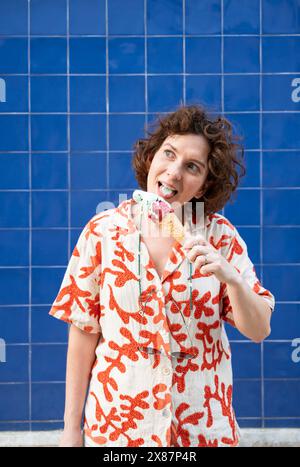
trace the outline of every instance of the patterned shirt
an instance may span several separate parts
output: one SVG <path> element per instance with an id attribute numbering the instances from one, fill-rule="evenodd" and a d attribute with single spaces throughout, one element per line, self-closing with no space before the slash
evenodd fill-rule
<path id="1" fill-rule="evenodd" d="M 212 274 L 202 275 L 199 268 L 193 268 L 192 281 L 192 310 L 190 310 L 190 291 L 188 286 L 189 262 L 180 244 L 174 240 L 162 277 L 159 277 L 142 236 L 140 253 L 141 267 L 140 281 L 142 293 L 140 297 L 138 268 L 139 230 L 135 225 L 132 214 L 133 198 L 120 203 L 119 207 L 96 214 L 86 225 L 79 238 L 70 260 L 59 292 L 49 314 L 74 325 L 88 333 L 99 333 L 85 407 L 84 428 L 85 446 L 179 447 L 234 446 L 239 445 L 240 433 L 232 404 L 233 397 L 231 351 L 223 321 L 235 326 L 232 310 L 225 285 Z M 221 214 L 212 214 L 205 218 L 206 239 L 235 267 L 254 292 L 258 294 L 274 309 L 274 297 L 259 281 L 247 252 L 247 246 L 235 227 Z M 197 350 L 194 358 L 185 359 L 171 355 L 171 351 L 183 351 L 192 348 Z M 143 347 L 157 349 L 154 353 L 143 352 Z"/>

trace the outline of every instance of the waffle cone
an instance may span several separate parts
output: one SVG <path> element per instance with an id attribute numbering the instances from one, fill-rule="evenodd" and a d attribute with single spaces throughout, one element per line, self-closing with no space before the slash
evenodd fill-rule
<path id="1" fill-rule="evenodd" d="M 163 232 L 171 236 L 180 243 L 182 244 L 184 239 L 184 228 L 182 224 L 174 213 L 167 213 L 163 218 L 160 224 L 163 230 Z"/>

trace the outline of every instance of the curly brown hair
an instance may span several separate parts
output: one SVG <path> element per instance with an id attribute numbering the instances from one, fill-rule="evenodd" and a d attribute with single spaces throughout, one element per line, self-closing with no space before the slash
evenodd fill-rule
<path id="1" fill-rule="evenodd" d="M 148 128 L 154 126 L 154 131 L 145 130 L 148 137 L 136 141 L 133 146 L 134 150 L 132 165 L 137 182 L 142 190 L 147 190 L 147 179 L 150 166 L 154 156 L 169 135 L 197 134 L 204 136 L 209 144 L 210 150 L 208 157 L 208 174 L 203 189 L 203 195 L 200 199 L 192 198 L 193 208 L 196 202 L 204 202 L 204 211 L 205 215 L 214 213 L 222 209 L 238 186 L 239 180 L 246 172 L 243 162 L 244 158 L 244 150 L 239 141 L 240 137 L 233 135 L 233 126 L 226 118 L 219 116 L 214 119 L 210 118 L 207 112 L 202 106 L 195 105 L 181 106 L 175 111 L 164 116 L 158 116 L 156 121 L 148 125 Z"/>

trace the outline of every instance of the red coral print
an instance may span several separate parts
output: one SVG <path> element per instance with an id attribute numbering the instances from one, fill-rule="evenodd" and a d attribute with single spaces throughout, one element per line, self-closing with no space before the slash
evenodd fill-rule
<path id="1" fill-rule="evenodd" d="M 51 315 L 77 326 L 87 333 L 100 333 L 91 367 L 84 417 L 84 432 L 87 446 L 111 447 L 204 447 L 237 446 L 240 435 L 232 404 L 232 381 L 231 352 L 222 320 L 234 325 L 234 318 L 226 284 L 220 283 L 212 273 L 203 275 L 198 268 L 194 270 L 190 281 L 190 263 L 180 243 L 175 240 L 170 247 L 163 274 L 159 274 L 132 215 L 132 207 L 136 203 L 132 200 L 122 202 L 119 206 L 96 215 L 85 226 L 70 259 L 61 287 L 50 311 Z M 206 217 L 204 233 L 211 245 L 223 255 L 243 277 L 251 288 L 274 309 L 274 297 L 259 281 L 243 240 L 236 229 L 225 217 L 215 213 Z"/>

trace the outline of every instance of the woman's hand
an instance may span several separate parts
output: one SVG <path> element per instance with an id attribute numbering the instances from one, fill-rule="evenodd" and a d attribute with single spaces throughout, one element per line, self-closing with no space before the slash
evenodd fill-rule
<path id="1" fill-rule="evenodd" d="M 62 433 L 60 439 L 59 443 L 59 447 L 83 447 L 83 435 L 80 428 L 76 428 L 69 429 L 71 428 L 65 428 Z"/>
<path id="2" fill-rule="evenodd" d="M 198 235 L 193 237 L 187 238 L 183 245 L 183 249 L 186 253 L 186 255 L 191 262 L 195 264 L 195 268 L 200 268 L 201 275 L 214 274 L 219 281 L 228 284 L 233 284 L 241 280 L 241 277 L 236 269 L 201 235 Z"/>

